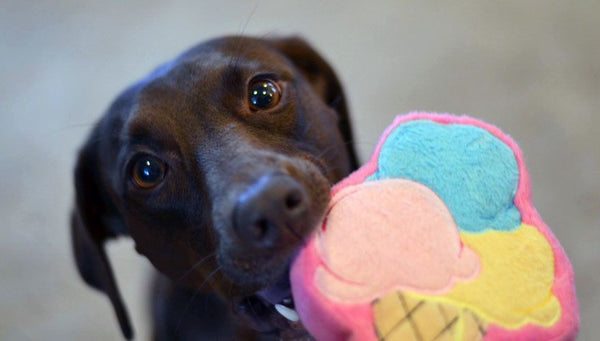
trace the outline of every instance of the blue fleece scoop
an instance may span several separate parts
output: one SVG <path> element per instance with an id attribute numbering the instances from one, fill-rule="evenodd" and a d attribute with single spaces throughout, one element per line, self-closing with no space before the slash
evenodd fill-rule
<path id="1" fill-rule="evenodd" d="M 476 233 L 491 229 L 505 231 L 516 229 L 521 223 L 520 213 L 513 203 L 517 188 L 519 175 L 517 161 L 511 149 L 491 133 L 481 128 L 466 125 L 442 124 L 426 120 L 416 120 L 402 125 L 390 134 L 381 149 L 377 170 L 368 180 L 391 178 L 405 178 L 424 184 L 434 191 L 447 205 L 461 231 Z"/>

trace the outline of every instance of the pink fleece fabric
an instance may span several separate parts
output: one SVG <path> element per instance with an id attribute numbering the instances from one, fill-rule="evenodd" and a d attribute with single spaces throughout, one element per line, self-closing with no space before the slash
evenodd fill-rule
<path id="1" fill-rule="evenodd" d="M 577 334 L 579 323 L 578 304 L 576 299 L 573 270 L 564 250 L 536 210 L 531 199 L 531 183 L 522 152 L 515 142 L 496 127 L 470 117 L 422 112 L 414 112 L 407 115 L 397 117 L 383 134 L 370 160 L 362 167 L 332 188 L 332 197 L 349 186 L 360 184 L 377 171 L 377 161 L 383 145 L 387 138 L 394 129 L 403 123 L 415 120 L 428 120 L 442 124 L 461 124 L 479 127 L 488 131 L 509 146 L 514 152 L 519 167 L 519 180 L 514 202 L 521 214 L 522 222 L 536 227 L 551 245 L 554 255 L 555 277 L 551 291 L 560 303 L 562 309 L 560 318 L 551 328 L 529 324 L 523 326 L 517 330 L 508 330 L 491 324 L 483 340 L 574 340 Z M 317 250 L 316 239 L 312 238 L 302 250 L 293 265 L 291 273 L 292 289 L 297 309 L 307 330 L 319 340 L 359 340 L 363 341 L 377 340 L 374 328 L 373 310 L 370 303 L 355 304 L 334 302 L 326 297 L 316 288 L 314 278 L 316 269 L 324 264 Z"/>
<path id="2" fill-rule="evenodd" d="M 430 188 L 414 181 L 403 179 L 383 179 L 345 188 L 332 200 L 327 218 L 336 227 L 321 234 L 317 240 L 317 247 L 321 257 L 327 268 L 318 269 L 315 278 L 316 284 L 329 298 L 348 303 L 370 302 L 393 291 L 404 290 L 435 294 L 447 292 L 458 282 L 472 279 L 478 274 L 480 266 L 478 257 L 474 251 L 462 244 L 458 229 L 447 206 Z M 355 266 L 367 262 L 369 266 Z M 357 215 L 357 211 L 370 213 Z"/>

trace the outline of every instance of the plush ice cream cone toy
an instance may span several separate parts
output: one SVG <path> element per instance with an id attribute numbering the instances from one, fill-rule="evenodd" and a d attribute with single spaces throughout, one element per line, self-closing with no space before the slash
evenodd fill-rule
<path id="1" fill-rule="evenodd" d="M 529 175 L 521 151 L 512 139 L 495 127 L 469 117 L 423 113 L 413 113 L 396 119 L 383 135 L 369 162 L 333 188 L 329 210 L 318 231 L 299 254 L 291 270 L 292 290 L 297 311 L 305 327 L 318 340 L 570 340 L 576 337 L 579 320 L 572 267 L 562 247 L 536 211 L 531 200 Z"/>

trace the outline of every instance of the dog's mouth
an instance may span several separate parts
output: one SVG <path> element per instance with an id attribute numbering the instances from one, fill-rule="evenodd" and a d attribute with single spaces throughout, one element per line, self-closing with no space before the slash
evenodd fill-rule
<path id="1" fill-rule="evenodd" d="M 283 340 L 293 340 L 297 341 L 304 340 L 313 340 L 303 326 L 299 316 L 295 309 L 295 305 L 291 290 L 288 270 L 284 274 L 277 282 L 264 288 L 249 296 L 244 297 L 235 302 L 236 311 L 244 320 L 249 326 L 264 334 L 272 334 L 277 336 Z"/>
<path id="2" fill-rule="evenodd" d="M 299 317 L 297 313 L 294 309 L 295 308 L 294 301 L 292 296 L 289 275 L 289 268 L 279 281 L 257 292 L 256 295 L 273 306 L 278 313 L 291 322 L 299 322 Z"/>
<path id="3" fill-rule="evenodd" d="M 295 307 L 290 285 L 290 266 L 300 249 L 307 241 L 323 216 L 329 199 L 329 181 L 316 170 L 308 173 L 315 176 L 295 177 L 289 174 L 289 169 L 283 173 L 274 173 L 264 176 L 239 195 L 232 212 L 232 236 L 223 239 L 219 261 L 228 278 L 244 288 L 239 291 L 252 294 L 241 297 L 233 302 L 234 311 L 252 328 L 262 333 L 273 334 L 283 340 L 312 340 L 303 326 Z"/>

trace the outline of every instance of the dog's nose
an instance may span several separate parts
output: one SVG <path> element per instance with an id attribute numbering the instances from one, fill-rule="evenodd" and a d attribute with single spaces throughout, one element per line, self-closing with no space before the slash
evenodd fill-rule
<path id="1" fill-rule="evenodd" d="M 235 206 L 233 217 L 234 229 L 244 245 L 250 247 L 258 249 L 270 249 L 286 243 L 278 243 L 288 236 L 302 238 L 299 230 L 307 230 L 302 225 L 306 218 L 309 208 L 309 201 L 305 189 L 295 180 L 287 175 L 276 174 L 263 176 L 247 190 L 239 196 Z"/>

